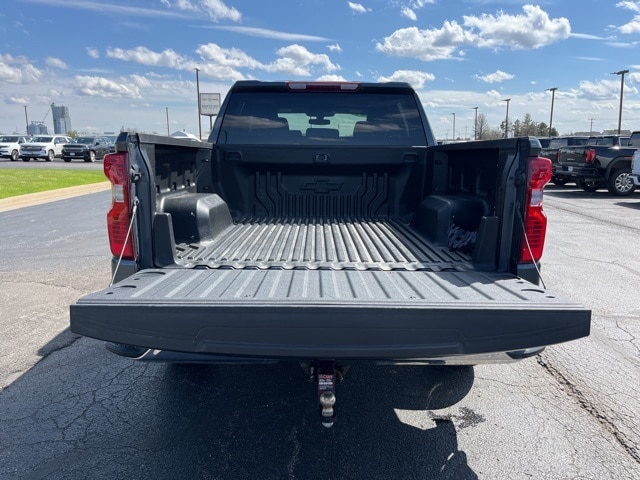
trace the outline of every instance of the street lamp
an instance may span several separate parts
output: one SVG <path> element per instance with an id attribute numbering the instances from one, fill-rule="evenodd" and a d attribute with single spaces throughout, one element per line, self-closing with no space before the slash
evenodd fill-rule
<path id="1" fill-rule="evenodd" d="M 629 72 L 628 68 L 627 70 L 622 70 L 615 72 L 611 73 L 617 75 L 621 75 L 621 80 L 620 99 L 619 110 L 618 131 L 618 135 L 620 135 L 621 131 L 622 106 L 623 102 L 623 97 L 624 79 L 624 75 Z"/>
<path id="2" fill-rule="evenodd" d="M 24 105 L 25 114 L 26 128 L 26 135 L 29 136 L 29 123 L 27 109 L 27 105 Z"/>
<path id="3" fill-rule="evenodd" d="M 508 123 L 509 103 L 511 99 L 509 98 L 510 99 L 505 99 L 501 101 L 507 102 L 506 103 L 506 110 L 505 129 L 505 137 L 503 138 L 508 138 Z"/>
<path id="4" fill-rule="evenodd" d="M 557 87 L 553 87 L 546 90 L 552 92 L 552 94 L 551 109 L 549 127 L 549 134 L 550 138 L 552 136 L 551 131 L 552 127 L 553 115 L 554 104 L 555 92 L 557 89 Z"/>
<path id="5" fill-rule="evenodd" d="M 164 107 L 166 108 L 166 114 L 167 132 L 167 136 L 170 136 L 169 119 L 169 109 L 168 107 Z"/>
<path id="6" fill-rule="evenodd" d="M 475 110 L 474 130 L 474 140 L 477 140 L 477 122 L 478 108 L 480 108 L 476 106 L 471 108 Z"/>
<path id="7" fill-rule="evenodd" d="M 198 115 L 199 139 L 202 140 L 201 121 L 200 97 L 199 76 L 199 68 L 195 67 L 196 77 L 197 95 Z"/>
<path id="8" fill-rule="evenodd" d="M 456 112 L 452 113 L 453 117 L 453 131 L 452 140 L 455 141 L 455 130 L 456 132 L 455 123 L 455 113 Z"/>

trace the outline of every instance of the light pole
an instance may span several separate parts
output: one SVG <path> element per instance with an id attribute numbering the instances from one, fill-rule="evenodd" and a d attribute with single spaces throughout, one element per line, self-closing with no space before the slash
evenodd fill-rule
<path id="1" fill-rule="evenodd" d="M 202 140 L 201 121 L 200 99 L 199 75 L 199 70 L 200 69 L 196 67 L 195 69 L 196 75 L 197 97 L 198 115 L 199 139 Z"/>
<path id="2" fill-rule="evenodd" d="M 477 140 L 477 122 L 478 108 L 480 108 L 476 106 L 471 108 L 475 110 L 474 129 L 474 140 Z"/>
<path id="3" fill-rule="evenodd" d="M 552 92 L 552 94 L 551 109 L 549 127 L 549 134 L 550 138 L 552 136 L 551 131 L 552 127 L 553 115 L 554 104 L 555 92 L 557 89 L 557 87 L 553 87 L 546 90 Z"/>
<path id="4" fill-rule="evenodd" d="M 590 135 L 592 134 L 593 130 L 593 122 L 595 119 L 596 118 L 592 118 L 588 119 L 590 120 Z"/>
<path id="5" fill-rule="evenodd" d="M 508 123 L 509 103 L 511 99 L 509 98 L 510 99 L 505 99 L 501 101 L 507 102 L 506 103 L 506 110 L 505 129 L 505 137 L 503 138 L 508 138 Z"/>
<path id="6" fill-rule="evenodd" d="M 29 123 L 28 118 L 27 107 L 25 104 L 24 108 L 25 112 L 26 130 L 26 135 L 29 136 Z"/>
<path id="7" fill-rule="evenodd" d="M 452 113 L 453 117 L 453 129 L 452 140 L 455 141 L 455 130 L 456 132 L 455 123 L 455 113 L 456 112 Z"/>
<path id="8" fill-rule="evenodd" d="M 622 70 L 615 72 L 611 74 L 621 75 L 620 101 L 619 108 L 618 131 L 618 136 L 621 132 L 621 127 L 622 109 L 623 99 L 624 79 L 624 75 L 629 72 L 628 68 L 627 70 Z"/>
<path id="9" fill-rule="evenodd" d="M 167 136 L 170 136 L 169 121 L 169 109 L 168 107 L 164 107 L 166 108 L 166 114 L 167 132 Z"/>

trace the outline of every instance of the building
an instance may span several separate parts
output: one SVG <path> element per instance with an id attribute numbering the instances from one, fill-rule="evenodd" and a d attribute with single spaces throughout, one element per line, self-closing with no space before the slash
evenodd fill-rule
<path id="1" fill-rule="evenodd" d="M 34 122 L 32 121 L 28 126 L 28 134 L 33 136 L 38 135 L 48 135 L 48 130 L 46 125 L 42 122 Z"/>
<path id="2" fill-rule="evenodd" d="M 62 106 L 56 106 L 52 102 L 51 109 L 53 118 L 54 130 L 54 134 L 67 134 L 68 131 L 72 129 L 70 120 L 68 107 Z"/>

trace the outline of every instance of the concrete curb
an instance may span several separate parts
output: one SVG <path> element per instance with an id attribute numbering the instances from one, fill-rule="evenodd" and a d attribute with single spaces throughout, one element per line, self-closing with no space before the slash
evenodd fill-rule
<path id="1" fill-rule="evenodd" d="M 104 182 L 65 188 L 12 197 L 0 200 L 0 212 L 12 210 L 30 206 L 42 204 L 88 194 L 104 191 L 110 189 L 110 182 Z"/>

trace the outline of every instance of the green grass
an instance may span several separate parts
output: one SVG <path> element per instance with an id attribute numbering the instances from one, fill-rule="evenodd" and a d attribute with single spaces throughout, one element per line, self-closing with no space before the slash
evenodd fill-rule
<path id="1" fill-rule="evenodd" d="M 63 188 L 107 181 L 102 171 L 93 170 L 89 171 L 67 170 L 39 169 L 17 169 L 8 168 L 4 169 L 0 169 L 0 199 L 8 198 L 14 196 L 39 192 Z"/>

